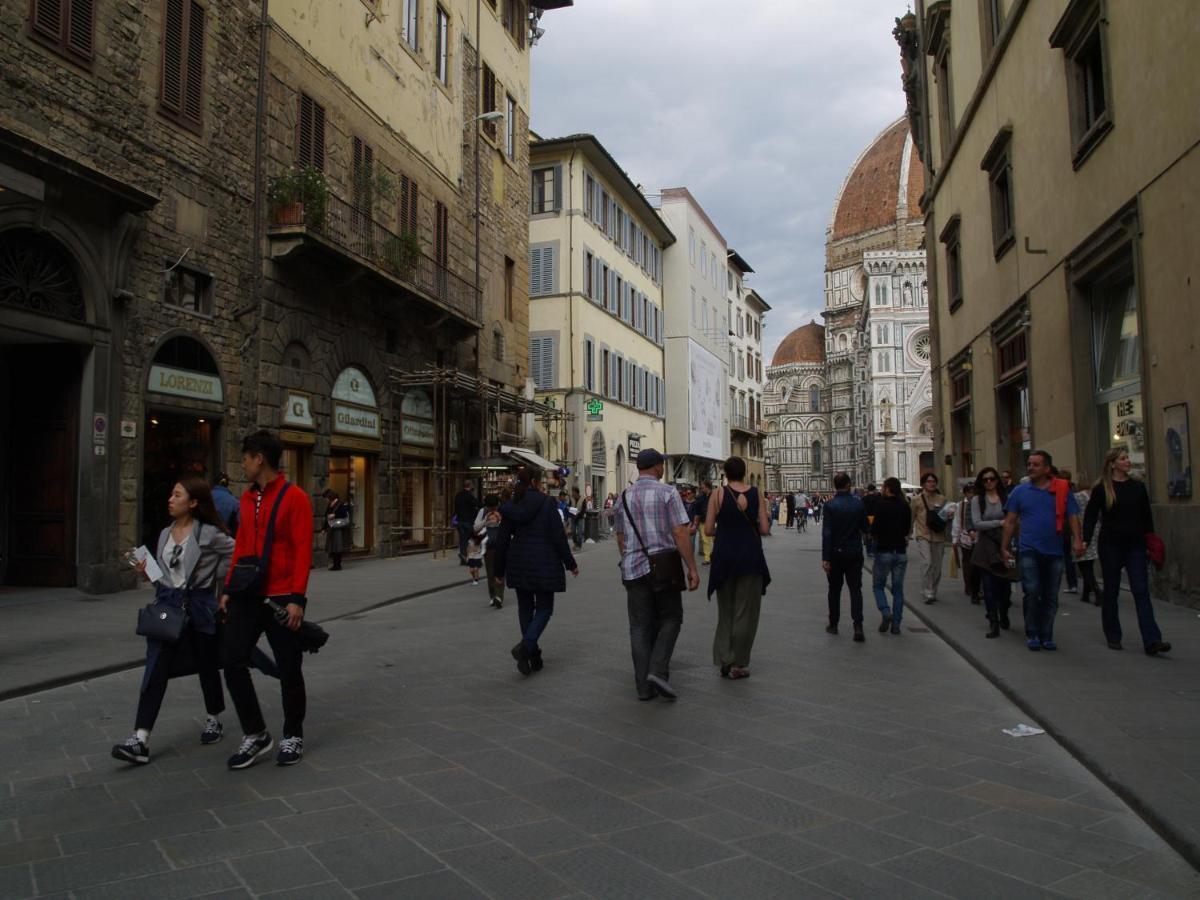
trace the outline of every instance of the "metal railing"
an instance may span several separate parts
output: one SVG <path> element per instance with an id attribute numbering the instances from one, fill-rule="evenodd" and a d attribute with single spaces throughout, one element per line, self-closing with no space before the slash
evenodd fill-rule
<path id="1" fill-rule="evenodd" d="M 414 246 L 412 238 L 399 235 L 372 218 L 369 214 L 343 199 L 330 193 L 323 212 L 310 206 L 299 208 L 301 221 L 291 222 L 272 222 L 275 228 L 302 225 L 343 250 L 362 258 L 423 297 L 446 307 L 475 322 L 480 321 L 479 299 L 472 284 Z"/>
<path id="2" fill-rule="evenodd" d="M 766 432 L 766 427 L 765 422 L 751 418 L 745 415 L 733 414 L 731 417 L 731 428 L 749 432 Z"/>

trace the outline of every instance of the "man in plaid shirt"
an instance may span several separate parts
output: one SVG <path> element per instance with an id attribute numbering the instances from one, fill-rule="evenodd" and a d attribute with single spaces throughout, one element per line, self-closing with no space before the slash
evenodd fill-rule
<path id="1" fill-rule="evenodd" d="M 689 516 L 676 490 L 661 481 L 665 460 L 657 450 L 646 448 L 637 455 L 638 479 L 614 503 L 614 530 L 621 555 L 620 569 L 627 596 L 631 643 L 637 693 L 640 700 L 652 700 L 658 695 L 673 701 L 678 695 L 669 682 L 669 664 L 682 622 L 682 596 L 680 592 L 655 592 L 650 585 L 650 554 L 677 549 L 684 561 L 689 592 L 698 589 L 699 579 L 689 533 Z"/>

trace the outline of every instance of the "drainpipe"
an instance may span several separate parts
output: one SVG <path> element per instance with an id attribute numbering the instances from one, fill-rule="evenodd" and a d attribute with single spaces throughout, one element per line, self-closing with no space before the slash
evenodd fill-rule
<path id="1" fill-rule="evenodd" d="M 568 288 L 567 295 L 569 322 L 568 333 L 570 352 L 569 356 L 571 377 L 573 381 L 576 340 L 574 329 L 574 303 L 573 276 L 574 246 L 573 235 L 574 215 L 570 205 L 573 194 L 573 163 L 579 146 L 573 145 L 568 164 L 568 188 L 564 202 L 564 211 L 568 220 L 568 255 L 565 266 L 568 274 Z M 577 423 L 574 444 L 577 448 L 574 468 L 577 483 L 583 459 L 580 449 L 583 445 L 582 434 L 584 425 L 581 418 Z M 564 436 L 567 431 L 568 423 L 565 419 L 561 425 Z M 564 414 L 567 405 L 564 398 Z M 568 448 L 564 448 L 564 459 Z M 572 392 L 569 386 L 568 393 Z"/>
<path id="2" fill-rule="evenodd" d="M 255 374 L 252 382 L 242 373 L 242 403 L 246 401 L 245 394 L 253 383 L 255 395 L 251 398 L 249 419 L 252 424 L 256 417 L 262 358 L 262 339 L 265 304 L 263 296 L 264 237 L 263 214 L 263 169 L 265 150 L 266 87 L 269 19 L 267 0 L 260 0 L 259 47 L 256 107 L 253 188 L 253 228 L 254 302 L 244 307 L 242 311 L 257 310 L 254 332 L 250 337 L 255 343 Z"/>
<path id="3" fill-rule="evenodd" d="M 481 189 L 480 166 L 481 143 L 480 126 L 478 119 L 481 96 L 482 49 L 481 42 L 481 0 L 476 0 L 476 60 L 474 86 L 476 98 L 476 116 L 471 124 L 474 130 L 474 284 L 477 317 L 482 323 L 482 304 L 480 274 L 481 258 L 480 240 L 481 230 Z M 481 332 L 477 329 L 475 337 L 475 374 L 478 378 L 481 374 Z M 485 456 L 490 456 L 490 436 L 485 436 Z"/>

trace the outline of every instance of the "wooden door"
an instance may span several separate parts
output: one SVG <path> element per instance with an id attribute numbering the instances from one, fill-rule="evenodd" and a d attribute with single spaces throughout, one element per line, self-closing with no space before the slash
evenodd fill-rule
<path id="1" fill-rule="evenodd" d="M 79 352 L 75 347 L 55 346 L 6 348 L 9 366 L 9 444 L 7 481 L 9 492 L 9 558 L 5 580 L 10 584 L 33 586 L 70 586 L 75 584 L 75 522 L 78 433 Z"/>

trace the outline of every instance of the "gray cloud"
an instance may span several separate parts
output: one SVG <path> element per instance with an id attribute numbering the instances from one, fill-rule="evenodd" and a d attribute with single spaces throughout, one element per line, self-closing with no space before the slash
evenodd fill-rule
<path id="1" fill-rule="evenodd" d="M 895 17 L 907 11 L 901 0 L 578 0 L 575 7 L 544 15 L 545 36 L 533 52 L 533 129 L 543 136 L 593 132 L 633 178 L 651 192 L 670 186 L 688 185 L 730 243 L 757 270 L 751 282 L 774 308 L 768 317 L 766 357 L 790 330 L 818 316 L 823 304 L 824 240 L 836 193 L 856 157 L 881 130 L 904 112 L 898 49 L 891 35 Z"/>

